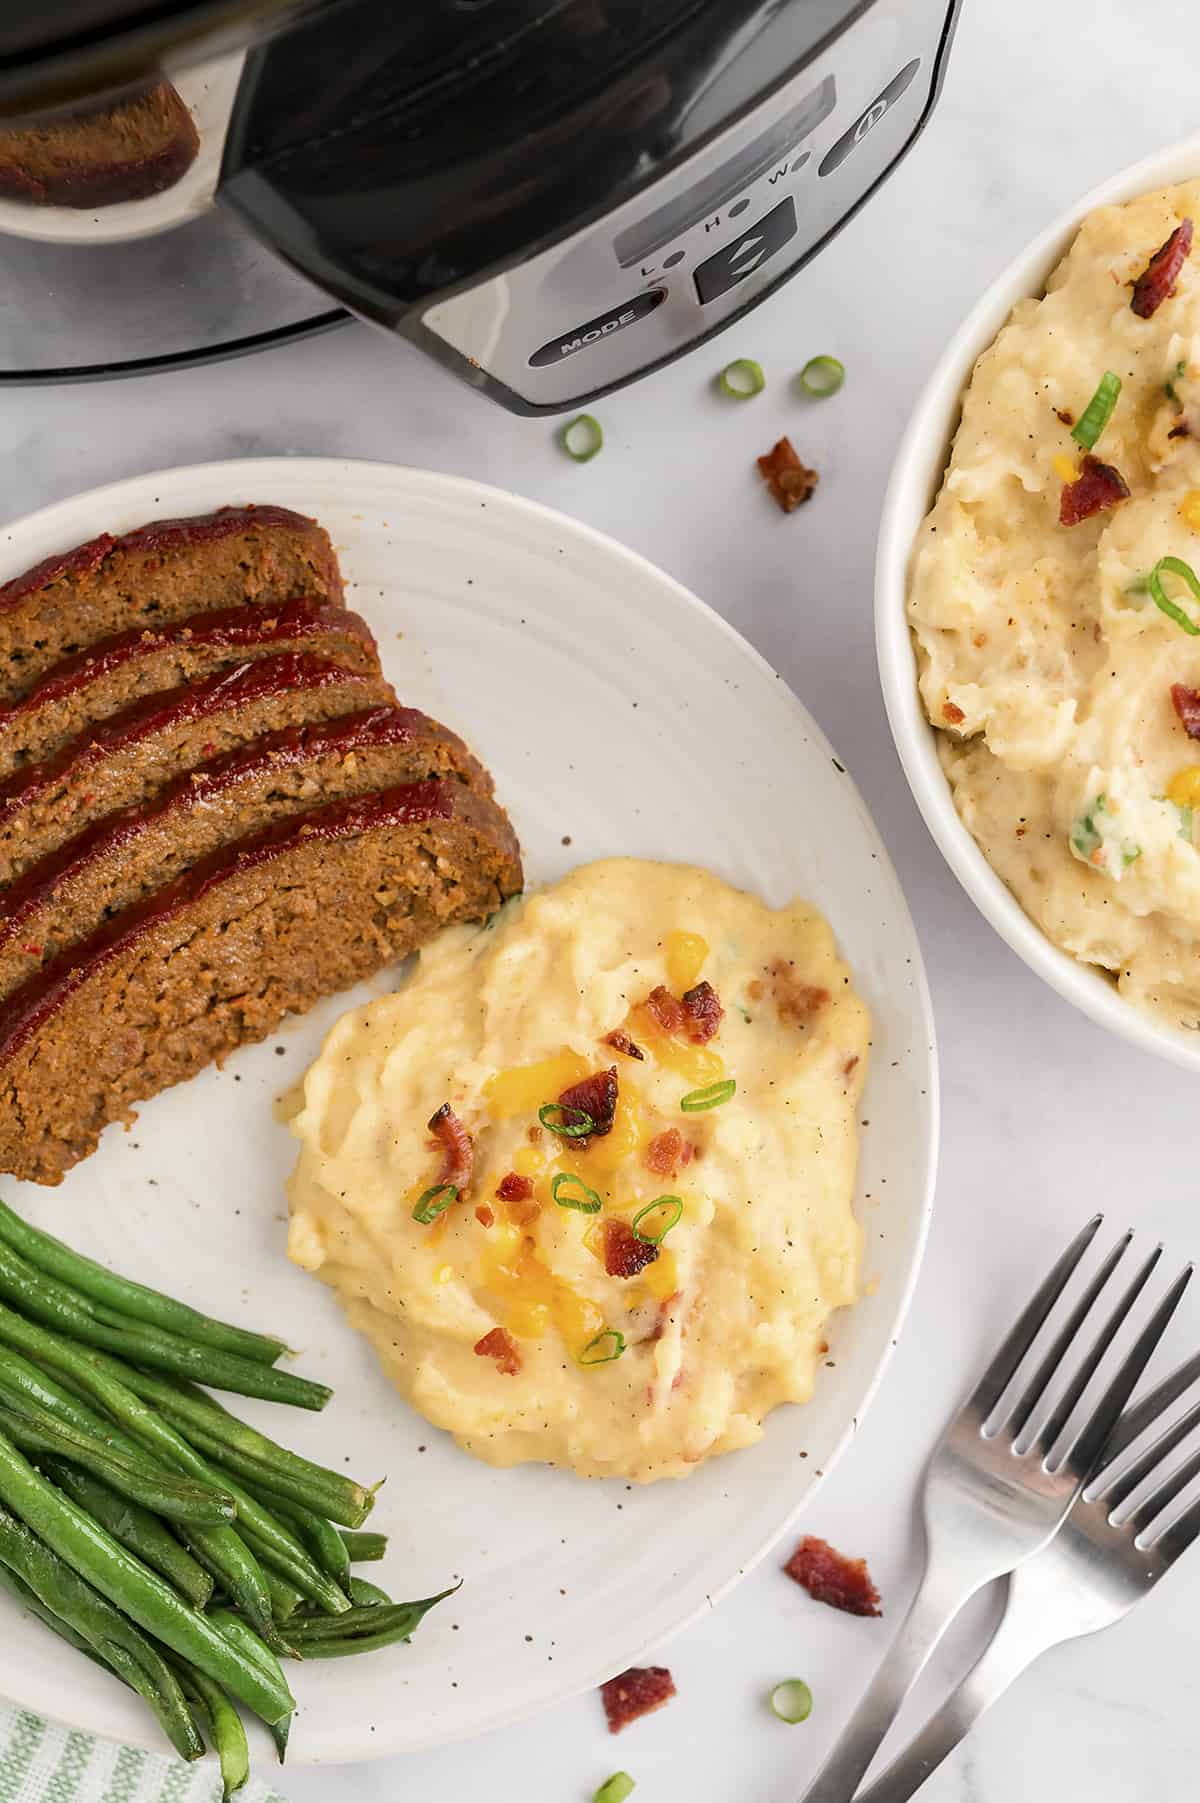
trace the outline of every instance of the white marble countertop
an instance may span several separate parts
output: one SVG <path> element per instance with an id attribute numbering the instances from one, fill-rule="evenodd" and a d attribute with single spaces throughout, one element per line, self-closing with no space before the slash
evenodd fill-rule
<path id="1" fill-rule="evenodd" d="M 944 1136 L 937 1214 L 913 1313 L 885 1382 L 853 1447 L 813 1502 L 806 1527 L 871 1560 L 889 1620 L 858 1622 L 810 1604 L 769 1562 L 666 1652 L 680 1695 L 668 1709 L 610 1741 L 592 1695 L 486 1740 L 365 1767 L 290 1771 L 285 1788 L 295 1803 L 372 1803 L 405 1795 L 430 1803 L 583 1803 L 611 1769 L 629 1768 L 646 1803 L 793 1803 L 880 1657 L 915 1576 L 914 1490 L 923 1460 L 960 1390 L 1053 1250 L 1099 1205 L 1190 1254 L 1199 1251 L 1195 1080 L 1104 1035 L 1037 982 L 975 913 L 926 837 L 893 752 L 877 689 L 871 623 L 871 566 L 878 503 L 906 412 L 938 350 L 981 286 L 1058 210 L 1110 171 L 1197 128 L 1200 14 L 1189 0 L 1091 0 L 967 0 L 941 106 L 911 158 L 819 261 L 718 345 L 599 405 L 609 437 L 603 458 L 579 469 L 556 453 L 549 424 L 511 419 L 411 353 L 358 326 L 258 358 L 154 380 L 0 395 L 6 517 L 117 476 L 190 461 L 279 452 L 373 457 L 473 475 L 555 505 L 635 546 L 725 614 L 775 664 L 816 715 L 860 783 L 898 866 L 923 939 L 937 1013 L 944 1089 Z M 1002 1803 L 1033 1796 L 1178 1803 L 1195 1795 L 1200 1723 L 1195 1697 L 1200 1561 L 1195 1558 L 1121 1627 L 1053 1654 L 1009 1695 L 925 1792 L 931 1803 Z M 786 520 L 764 499 L 750 461 L 785 429 L 822 473 L 814 504 Z M 719 409 L 708 386 L 715 367 L 741 353 L 761 359 L 772 385 L 751 407 Z M 813 353 L 838 353 L 850 372 L 843 395 L 823 408 L 799 403 L 785 381 Z M 809 1724 L 787 1731 L 764 1711 L 763 1692 L 786 1674 L 806 1675 L 817 1699 Z M 964 1657 L 961 1637 L 935 1669 L 934 1680 Z M 1187 1325 L 1200 1340 L 1200 1300 Z"/>

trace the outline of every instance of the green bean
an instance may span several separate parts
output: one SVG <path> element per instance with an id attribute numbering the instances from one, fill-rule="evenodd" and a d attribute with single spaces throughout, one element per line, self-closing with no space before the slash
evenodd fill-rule
<path id="1" fill-rule="evenodd" d="M 0 1508 L 0 1562 L 29 1588 L 47 1610 L 88 1642 L 96 1654 L 144 1697 L 182 1757 L 193 1760 L 203 1754 L 204 1747 L 191 1722 L 177 1683 L 156 1648 L 125 1615 L 60 1557 L 28 1525 L 4 1508 Z"/>
<path id="2" fill-rule="evenodd" d="M 148 1509 L 115 1493 L 104 1483 L 62 1459 L 49 1457 L 41 1461 L 45 1473 L 81 1507 L 91 1514 L 112 1536 L 172 1584 L 194 1607 L 205 1608 L 213 1594 L 213 1581 L 208 1572 Z"/>
<path id="3" fill-rule="evenodd" d="M 285 1687 L 266 1681 L 260 1670 L 216 1631 L 203 1615 L 184 1603 L 162 1579 L 115 1541 L 92 1519 L 39 1475 L 5 1436 L 0 1433 L 0 1501 L 19 1515 L 62 1559 L 133 1620 L 203 1672 L 223 1684 L 267 1722 L 276 1721 L 295 1706 Z"/>
<path id="4" fill-rule="evenodd" d="M 291 1617 L 305 1600 L 303 1593 L 288 1581 L 271 1569 L 269 1565 L 264 1565 L 264 1574 L 271 1600 L 273 1618 L 278 1622 L 284 1623 Z"/>
<path id="5" fill-rule="evenodd" d="M 215 1348 L 198 1345 L 161 1329 L 145 1327 L 81 1296 L 41 1272 L 0 1241 L 0 1292 L 29 1316 L 80 1342 L 123 1354 L 129 1360 L 242 1394 L 313 1410 L 322 1410 L 332 1393 L 327 1386 Z"/>
<path id="6" fill-rule="evenodd" d="M 95 1433 L 115 1450 L 132 1454 L 144 1454 L 144 1447 L 103 1416 L 73 1390 L 33 1364 L 7 1345 L 0 1345 L 0 1389 L 9 1405 L 35 1413 L 42 1410 L 84 1432 Z"/>
<path id="7" fill-rule="evenodd" d="M 342 1588 L 348 1584 L 351 1574 L 349 1554 L 337 1529 L 326 1519 L 314 1511 L 293 1503 L 276 1502 L 270 1505 L 284 1524 L 290 1525 L 322 1570 Z"/>
<path id="8" fill-rule="evenodd" d="M 387 1536 L 381 1533 L 349 1530 L 339 1530 L 344 1544 L 352 1564 L 379 1561 L 385 1557 L 387 1546 Z"/>
<path id="9" fill-rule="evenodd" d="M 105 1304 L 141 1321 L 167 1329 L 188 1339 L 270 1365 L 289 1350 L 285 1343 L 273 1337 L 251 1332 L 209 1317 L 153 1289 L 124 1278 L 74 1251 L 58 1240 L 27 1223 L 0 1200 L 0 1238 L 41 1271 L 97 1302 Z"/>
<path id="10" fill-rule="evenodd" d="M 95 1400 L 142 1445 L 160 1454 L 165 1464 L 212 1484 L 218 1495 L 226 1490 L 185 1440 L 83 1348 L 66 1341 L 0 1303 L 0 1341 L 48 1365 Z M 263 1574 L 251 1551 L 231 1526 L 192 1527 L 185 1536 L 192 1551 L 212 1574 L 221 1578 L 254 1627 L 266 1636 L 274 1632 L 270 1597 Z"/>
<path id="11" fill-rule="evenodd" d="M 144 1467 L 133 1460 L 105 1449 L 101 1441 L 48 1419 L 39 1421 L 0 1405 L 0 1427 L 22 1450 L 65 1456 L 157 1514 L 168 1519 L 213 1526 L 237 1518 L 233 1498 L 217 1496 L 208 1488 L 181 1482 L 169 1473 L 159 1477 L 152 1467 Z"/>
<path id="12" fill-rule="evenodd" d="M 267 1538 L 259 1534 L 257 1521 L 244 1518 L 239 1525 L 247 1543 L 261 1562 L 299 1590 L 304 1598 L 313 1602 L 323 1613 L 331 1616 L 345 1613 L 350 1607 L 349 1600 L 342 1589 L 315 1566 L 303 1549 L 299 1548 L 299 1556 L 281 1550 L 277 1537 L 287 1533 L 276 1522 Z"/>
<path id="13" fill-rule="evenodd" d="M 349 1581 L 349 1594 L 354 1607 L 366 1607 L 392 1604 L 392 1599 L 383 1589 L 364 1579 L 352 1576 Z"/>
<path id="14" fill-rule="evenodd" d="M 431 1608 L 458 1589 L 457 1584 L 434 1596 L 418 1601 L 382 1604 L 376 1603 L 356 1608 L 338 1617 L 302 1617 L 289 1624 L 289 1631 L 303 1658 L 322 1656 L 317 1650 L 321 1645 L 332 1642 L 348 1645 L 361 1638 L 377 1639 L 380 1634 L 390 1634 L 392 1638 L 407 1638 Z"/>
<path id="15" fill-rule="evenodd" d="M 244 1727 L 236 1710 L 221 1687 L 197 1668 L 181 1664 L 179 1668 L 182 1686 L 208 1729 L 218 1757 L 225 1803 L 246 1784 L 249 1774 L 249 1751 Z"/>
<path id="16" fill-rule="evenodd" d="M 111 1666 L 98 1654 L 84 1637 L 47 1607 L 16 1572 L 0 1561 L 0 1588 L 8 1591 L 24 1609 L 41 1621 L 61 1638 L 102 1669 L 111 1671 Z"/>
<path id="17" fill-rule="evenodd" d="M 242 1618 L 225 1609 L 212 1610 L 209 1618 L 215 1626 L 244 1651 L 247 1657 L 258 1660 L 265 1670 L 282 1684 L 287 1683 L 278 1659 Z M 275 1743 L 280 1764 L 284 1764 L 292 1719 L 290 1716 L 268 1727 Z"/>

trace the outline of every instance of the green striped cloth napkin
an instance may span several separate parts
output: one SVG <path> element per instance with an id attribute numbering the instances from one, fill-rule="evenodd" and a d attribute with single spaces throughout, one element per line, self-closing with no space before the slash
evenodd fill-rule
<path id="1" fill-rule="evenodd" d="M 194 1765 L 98 1739 L 45 1722 L 28 1712 L 13 1710 L 0 1703 L 0 1803 L 219 1803 L 222 1789 L 214 1758 Z M 275 1790 L 252 1777 L 238 1796 L 238 1803 L 285 1803 Z"/>

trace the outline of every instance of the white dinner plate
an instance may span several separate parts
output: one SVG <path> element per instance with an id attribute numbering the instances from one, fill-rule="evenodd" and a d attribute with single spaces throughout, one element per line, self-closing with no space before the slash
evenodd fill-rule
<path id="1" fill-rule="evenodd" d="M 865 1298 L 832 1324 L 830 1357 L 810 1406 L 777 1409 L 760 1444 L 703 1465 L 684 1481 L 634 1488 L 530 1465 L 506 1472 L 478 1464 L 399 1400 L 323 1285 L 287 1262 L 285 1187 L 295 1144 L 273 1116 L 273 1100 L 300 1077 L 341 1010 L 395 984 L 395 972 L 329 1002 L 215 1069 L 143 1106 L 130 1132 L 114 1128 L 58 1189 L 2 1184 L 12 1205 L 77 1247 L 216 1314 L 279 1333 L 301 1351 L 297 1368 L 336 1387 L 321 1416 L 236 1400 L 237 1409 L 298 1450 L 369 1480 L 388 1474 L 372 1523 L 392 1536 L 386 1564 L 370 1569 L 395 1597 L 425 1596 L 461 1574 L 462 1591 L 430 1616 L 411 1646 L 292 1671 L 300 1708 L 289 1755 L 298 1761 L 350 1761 L 451 1740 L 510 1722 L 619 1672 L 721 1596 L 789 1529 L 858 1423 L 885 1365 L 911 1293 L 926 1233 L 936 1155 L 937 1086 L 931 1010 L 916 935 L 893 868 L 851 779 L 792 692 L 729 626 L 661 571 L 612 541 L 546 508 L 462 479 L 368 463 L 282 458 L 206 465 L 127 480 L 46 509 L 0 533 L 0 580 L 99 531 L 250 501 L 279 503 L 317 516 L 332 533 L 348 581 L 348 601 L 371 621 L 399 696 L 460 729 L 490 766 L 522 840 L 531 884 L 555 878 L 579 862 L 616 854 L 699 862 L 777 906 L 802 893 L 830 918 L 874 1021 L 856 1208 L 866 1231 Z M 156 1746 L 156 1727 L 134 1699 L 79 1659 L 66 1685 L 62 1645 L 0 1597 L 0 1695 L 85 1730 Z"/>
<path id="2" fill-rule="evenodd" d="M 93 208 L 38 206 L 16 200 L 0 199 L 0 234 L 60 244 L 104 245 L 135 240 L 167 231 L 207 211 L 213 202 L 223 154 L 226 131 L 246 54 L 236 51 L 179 73 L 172 82 L 191 112 L 199 138 L 199 151 L 193 163 L 172 187 L 142 199 Z"/>

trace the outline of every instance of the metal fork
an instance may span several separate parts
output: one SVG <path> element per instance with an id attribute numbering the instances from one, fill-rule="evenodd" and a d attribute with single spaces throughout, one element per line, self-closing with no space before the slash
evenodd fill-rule
<path id="1" fill-rule="evenodd" d="M 1120 1462 L 1132 1446 L 1200 1377 L 1199 1355 L 1184 1364 L 1124 1416 L 1105 1453 L 1103 1468 L 1073 1507 L 1057 1536 L 1035 1557 L 1010 1575 L 1005 1613 L 987 1649 L 950 1698 L 874 1784 L 857 1795 L 856 1803 L 906 1803 L 955 1747 L 981 1715 L 1031 1663 L 1054 1645 L 1101 1630 L 1123 1618 L 1200 1536 L 1200 1499 L 1161 1532 L 1161 1518 L 1200 1472 L 1200 1449 L 1195 1449 L 1174 1468 L 1162 1473 L 1163 1464 L 1194 1434 L 1200 1422 L 1200 1403 L 1194 1403 L 1123 1470 Z M 1134 1510 L 1120 1514 L 1132 1494 L 1155 1473 L 1163 1474 Z"/>
<path id="2" fill-rule="evenodd" d="M 802 1803 L 849 1803 L 914 1683 L 954 1618 L 974 1593 L 1037 1554 L 1057 1531 L 1091 1473 L 1192 1276 L 1189 1265 L 1172 1284 L 1087 1418 L 1072 1429 L 1071 1418 L 1161 1257 L 1161 1246 L 1144 1262 L 1083 1354 L 1074 1351 L 1087 1319 L 1133 1241 L 1129 1232 L 1118 1242 L 1084 1290 L 1015 1403 L 999 1406 L 1101 1226 L 1099 1214 L 1081 1231 L 1044 1280 L 936 1450 L 925 1478 L 926 1563 L 917 1594 L 879 1671 Z M 1023 1438 L 1039 1408 L 1066 1381 L 1045 1422 L 1028 1445 Z"/>

